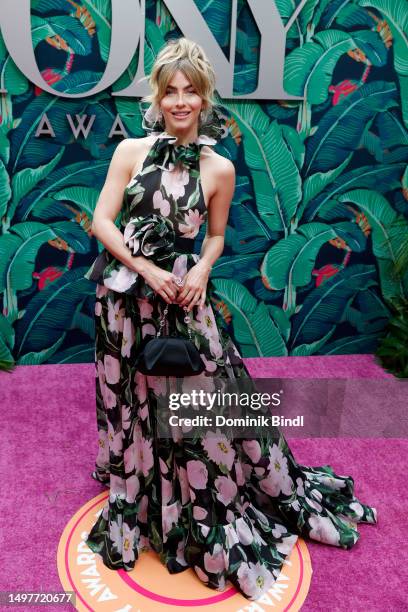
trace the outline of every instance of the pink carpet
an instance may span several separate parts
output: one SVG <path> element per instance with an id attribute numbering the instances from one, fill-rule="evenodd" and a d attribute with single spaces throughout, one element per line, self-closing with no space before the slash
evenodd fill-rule
<path id="1" fill-rule="evenodd" d="M 1 575 L 0 590 L 59 591 L 61 587 L 56 568 L 56 552 L 60 536 L 67 522 L 80 506 L 105 488 L 90 478 L 97 447 L 93 364 L 20 366 L 11 374 L 0 372 L 0 404 L 4 423 L 1 458 L 4 509 L 1 513 L 0 531 L 2 535 L 0 554 Z M 338 473 L 352 475 L 355 480 L 357 496 L 363 501 L 378 508 L 379 525 L 360 525 L 361 539 L 353 549 L 348 551 L 312 542 L 307 542 L 312 560 L 313 572 L 311 588 L 302 610 L 331 612 L 368 611 L 408 611 L 406 588 L 408 581 L 407 565 L 406 472 L 408 443 L 406 439 L 297 439 L 291 441 L 292 450 L 300 463 L 312 465 L 331 464 Z M 388 377 L 369 354 L 345 356 L 251 359 L 245 360 L 253 375 L 259 377 L 334 378 L 357 378 L 378 379 Z M 47 606 L 48 611 L 72 610 L 71 606 Z"/>

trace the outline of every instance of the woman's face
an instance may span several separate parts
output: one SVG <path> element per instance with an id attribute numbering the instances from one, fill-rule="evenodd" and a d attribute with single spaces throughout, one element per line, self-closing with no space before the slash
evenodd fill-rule
<path id="1" fill-rule="evenodd" d="M 171 131 L 187 131 L 197 128 L 200 112 L 203 107 L 203 102 L 193 86 L 182 71 L 178 70 L 169 82 L 164 95 L 160 102 L 160 107 L 165 122 L 166 130 Z"/>

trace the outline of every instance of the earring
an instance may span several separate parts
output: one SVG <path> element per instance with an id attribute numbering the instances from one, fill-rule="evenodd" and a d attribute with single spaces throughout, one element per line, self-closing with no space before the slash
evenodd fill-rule
<path id="1" fill-rule="evenodd" d="M 157 114 L 157 121 L 160 123 L 162 123 L 163 119 L 163 114 L 161 110 L 159 110 L 159 112 Z"/>
<path id="2" fill-rule="evenodd" d="M 210 113 L 209 109 L 205 109 L 200 112 L 200 120 L 202 124 L 205 124 L 209 119 Z"/>

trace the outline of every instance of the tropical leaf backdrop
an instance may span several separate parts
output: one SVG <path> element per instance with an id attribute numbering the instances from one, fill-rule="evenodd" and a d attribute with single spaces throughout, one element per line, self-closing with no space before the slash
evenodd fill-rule
<path id="1" fill-rule="evenodd" d="M 238 182 L 231 209 L 224 253 L 213 268 L 214 302 L 218 317 L 232 335 L 243 356 L 373 353 L 390 313 L 387 302 L 408 295 L 408 277 L 394 278 L 395 255 L 408 234 L 408 0 L 310 0 L 288 31 L 284 86 L 291 95 L 304 96 L 304 101 L 251 101 L 219 99 L 226 129 L 216 149 L 235 163 Z M 142 136 L 140 101 L 110 95 L 131 83 L 136 73 L 138 53 L 112 89 L 92 97 L 70 100 L 55 97 L 30 84 L 15 66 L 0 39 L 1 80 L 8 93 L 1 93 L 0 167 L 0 292 L 2 300 L 0 319 L 0 363 L 30 364 L 87 362 L 94 361 L 94 284 L 82 277 L 102 247 L 91 235 L 90 222 L 111 158 L 120 136 L 108 137 L 117 113 L 130 137 Z M 109 0 L 32 0 L 32 39 L 42 77 L 58 91 L 85 92 L 100 80 L 109 54 L 111 5 Z M 259 33 L 245 1 L 239 0 L 235 88 L 237 94 L 256 89 Z M 182 35 L 162 1 L 147 0 L 145 66 L 148 73 L 159 49 L 169 38 Z M 195 0 L 217 40 L 228 55 L 230 11 L 226 0 Z M 96 115 L 87 139 L 74 136 L 66 115 Z M 55 138 L 34 136 L 40 119 L 45 112 L 55 132 Z M 288 21 L 298 1 L 275 0 L 284 24 Z"/>

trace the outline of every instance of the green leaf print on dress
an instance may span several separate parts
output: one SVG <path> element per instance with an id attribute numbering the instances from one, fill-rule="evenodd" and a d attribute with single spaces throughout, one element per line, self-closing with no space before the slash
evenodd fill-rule
<path id="1" fill-rule="evenodd" d="M 311 467 L 298 464 L 281 433 L 275 427 L 257 439 L 229 439 L 208 434 L 200 438 L 158 439 L 156 418 L 158 399 L 178 379 L 144 376 L 133 367 L 141 342 L 157 333 L 165 303 L 142 279 L 104 250 L 86 276 L 97 282 L 95 312 L 96 337 L 95 358 L 97 423 L 99 435 L 99 450 L 96 461 L 96 474 L 107 479 L 110 489 L 109 499 L 88 535 L 87 544 L 109 568 L 132 570 L 142 550 L 155 549 L 170 573 L 179 573 L 191 567 L 202 582 L 212 589 L 223 590 L 228 579 L 247 599 L 256 600 L 272 586 L 299 536 L 348 549 L 358 541 L 357 522 L 376 523 L 376 510 L 360 502 L 354 495 L 354 482 L 350 476 L 338 476 L 330 466 Z M 158 134 L 140 172 L 125 188 L 121 225 L 132 252 L 163 256 L 158 265 L 181 277 L 200 259 L 194 251 L 194 239 L 208 215 L 201 186 L 199 161 L 205 146 L 216 142 L 203 135 L 182 149 L 176 146 L 174 136 Z M 182 382 L 183 391 L 202 389 L 211 391 L 213 380 L 221 377 L 231 380 L 250 376 L 232 340 L 220 323 L 211 305 L 213 286 L 210 279 L 204 309 L 191 311 L 194 340 L 207 368 L 202 374 L 185 378 Z M 174 317 L 178 329 L 186 334 L 182 308 Z"/>

